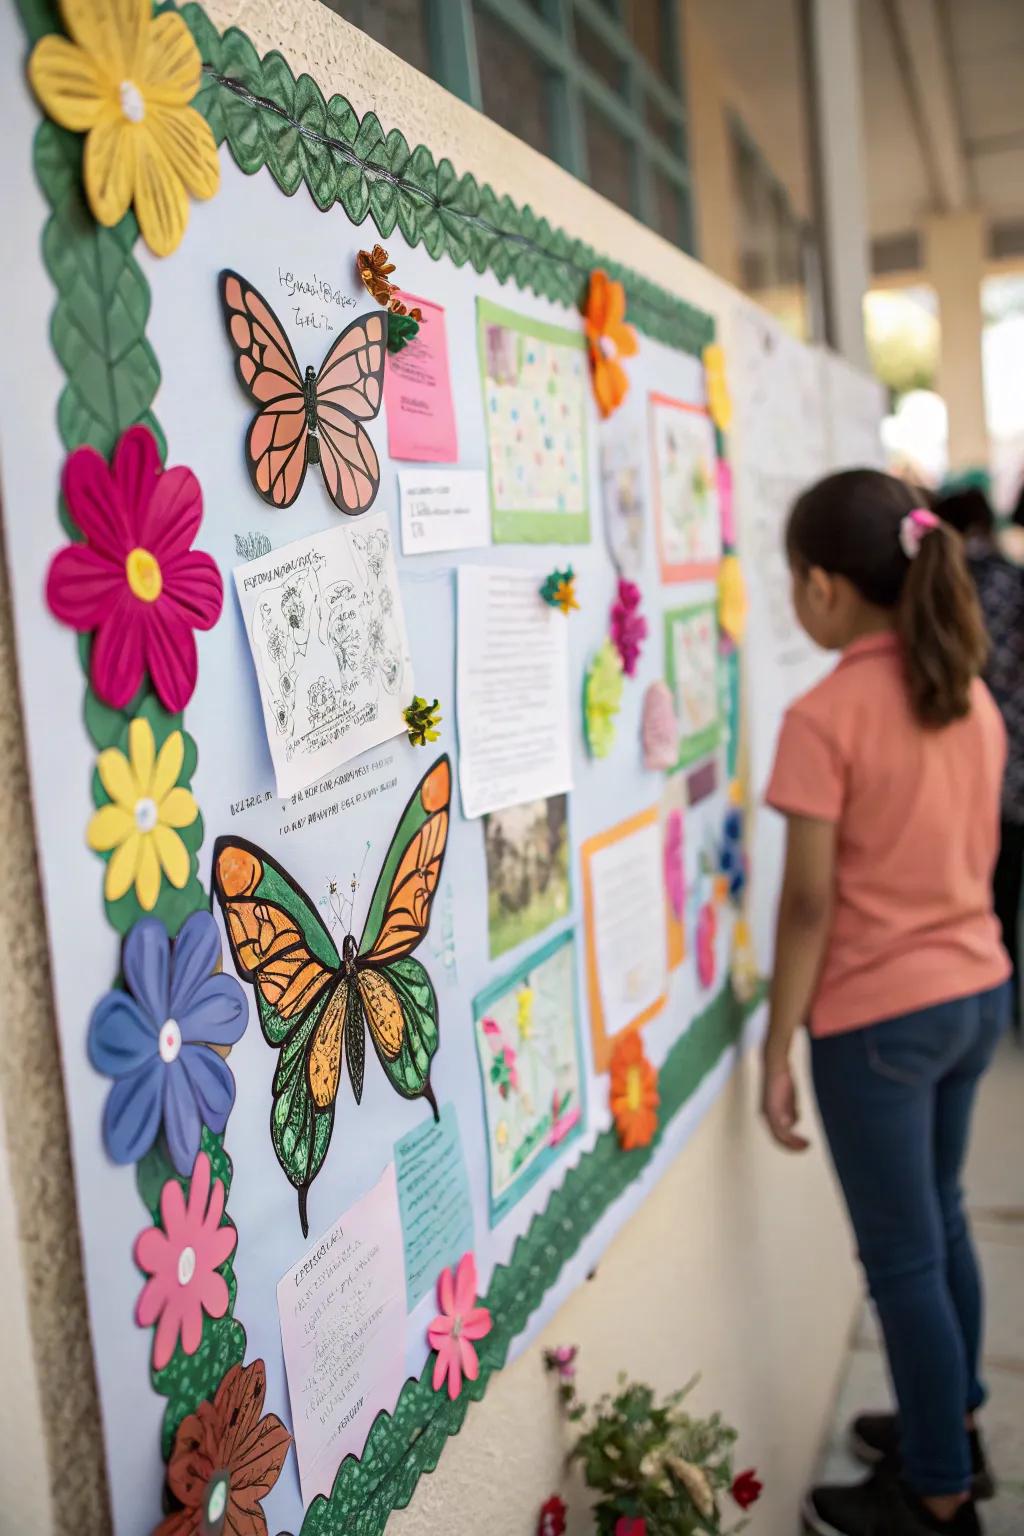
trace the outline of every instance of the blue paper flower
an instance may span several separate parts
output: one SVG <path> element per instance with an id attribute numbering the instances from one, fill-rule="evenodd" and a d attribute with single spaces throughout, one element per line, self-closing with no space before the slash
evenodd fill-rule
<path id="1" fill-rule="evenodd" d="M 222 1132 L 234 1102 L 235 1084 L 229 1067 L 213 1047 L 231 1046 L 240 1038 L 248 1022 L 248 1001 L 237 979 L 215 971 L 221 960 L 221 943 L 216 923 L 209 912 L 196 912 L 187 919 L 173 944 L 160 920 L 148 917 L 135 922 L 123 946 L 124 990 L 109 991 L 95 1007 L 89 1024 L 88 1054 L 95 1069 L 114 1079 L 103 1116 L 103 1138 L 109 1156 L 119 1164 L 135 1163 L 153 1146 L 162 1124 L 172 1161 L 180 1175 L 191 1175 L 204 1124 L 216 1133 Z"/>

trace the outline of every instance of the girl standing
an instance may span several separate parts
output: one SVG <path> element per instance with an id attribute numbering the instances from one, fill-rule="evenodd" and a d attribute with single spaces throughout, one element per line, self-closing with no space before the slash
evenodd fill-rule
<path id="1" fill-rule="evenodd" d="M 978 1377 L 981 1342 L 981 1283 L 959 1188 L 976 1088 L 1007 1019 L 1009 966 L 992 908 L 991 880 L 997 852 L 1006 737 L 998 711 L 978 675 L 985 658 L 984 627 L 959 540 L 900 481 L 867 469 L 830 476 L 802 495 L 792 511 L 786 535 L 797 618 L 813 640 L 842 654 L 832 674 L 788 710 L 766 798 L 789 822 L 764 1068 L 763 1110 L 773 1137 L 790 1150 L 804 1149 L 789 1053 L 796 1030 L 810 1024 L 815 1095 L 884 1337 L 900 1414 L 858 1420 L 862 1448 L 880 1459 L 875 1476 L 853 1488 L 815 1488 L 804 1505 L 807 1525 L 822 1536 L 918 1536 L 937 1531 L 973 1536 L 980 1531 L 974 1495 L 988 1490 L 974 1419 L 985 1395 Z"/>

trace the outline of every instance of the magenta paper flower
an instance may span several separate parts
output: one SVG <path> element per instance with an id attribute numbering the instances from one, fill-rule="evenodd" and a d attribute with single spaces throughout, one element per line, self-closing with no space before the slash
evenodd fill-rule
<path id="1" fill-rule="evenodd" d="M 663 854 L 665 886 L 672 915 L 677 922 L 682 919 L 685 904 L 684 843 L 684 829 L 683 812 L 675 807 L 668 814 L 665 824 Z"/>
<path id="2" fill-rule="evenodd" d="M 219 569 L 208 554 L 190 549 L 202 519 L 202 495 L 194 472 L 182 466 L 161 470 L 156 442 L 149 429 L 136 424 L 118 439 L 109 467 L 102 455 L 88 445 L 75 450 L 66 460 L 61 484 L 69 513 L 85 539 L 60 550 L 51 563 L 47 581 L 47 602 L 57 618 L 81 633 L 93 633 L 89 672 L 95 693 L 108 705 L 121 710 L 132 700 L 148 672 L 161 703 L 173 714 L 181 710 L 193 695 L 198 668 L 194 629 L 208 630 L 218 621 L 224 593 Z"/>
<path id="3" fill-rule="evenodd" d="M 224 1317 L 230 1299 L 225 1279 L 217 1271 L 236 1247 L 237 1233 L 233 1226 L 220 1226 L 225 1204 L 225 1189 L 220 1179 L 212 1182 L 209 1157 L 200 1151 L 195 1160 L 187 1201 L 180 1184 L 172 1178 L 163 1185 L 160 1203 L 162 1227 L 152 1226 L 141 1233 L 135 1242 L 134 1257 L 141 1270 L 150 1276 L 139 1295 L 134 1318 L 141 1328 L 157 1323 L 152 1356 L 154 1369 L 161 1370 L 169 1363 L 179 1338 L 185 1355 L 194 1355 L 200 1344 L 204 1313 L 213 1318 Z"/>
<path id="4" fill-rule="evenodd" d="M 716 941 L 717 921 L 715 908 L 712 902 L 708 901 L 700 908 L 697 925 L 697 968 L 699 982 L 704 989 L 711 986 L 715 978 L 716 960 L 715 947 Z"/>
<path id="5" fill-rule="evenodd" d="M 648 625 L 645 618 L 639 611 L 641 596 L 639 586 L 623 577 L 618 584 L 617 598 L 612 607 L 610 622 L 610 635 L 622 662 L 624 673 L 630 677 L 634 676 L 642 645 L 648 634 Z"/>
<path id="6" fill-rule="evenodd" d="M 440 1313 L 429 1326 L 427 1334 L 429 1344 L 437 1352 L 432 1381 L 433 1390 L 438 1391 L 446 1377 L 449 1399 L 455 1399 L 461 1392 L 463 1377 L 473 1382 L 479 1375 L 479 1362 L 473 1344 L 492 1330 L 491 1313 L 485 1308 L 476 1306 L 477 1273 L 474 1255 L 468 1251 L 461 1258 L 454 1276 L 448 1267 L 441 1273 L 438 1283 L 438 1301 Z"/>

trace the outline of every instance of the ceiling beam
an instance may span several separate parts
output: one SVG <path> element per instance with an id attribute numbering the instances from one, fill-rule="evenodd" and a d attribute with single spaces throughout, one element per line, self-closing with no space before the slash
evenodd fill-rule
<path id="1" fill-rule="evenodd" d="M 896 59 L 915 125 L 936 211 L 954 213 L 967 209 L 973 202 L 970 168 L 961 125 L 948 34 L 939 0 L 882 0 L 890 28 Z"/>

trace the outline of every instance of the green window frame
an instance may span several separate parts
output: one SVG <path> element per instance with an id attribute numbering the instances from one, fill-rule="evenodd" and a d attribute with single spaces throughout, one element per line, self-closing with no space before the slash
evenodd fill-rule
<path id="1" fill-rule="evenodd" d="M 584 182 L 591 183 L 586 126 L 587 111 L 601 118 L 623 140 L 630 158 L 629 212 L 692 254 L 694 241 L 678 0 L 658 0 L 657 20 L 666 71 L 657 72 L 636 46 L 627 27 L 624 0 L 474 0 L 425 0 L 432 73 L 441 84 L 478 110 L 484 111 L 473 9 L 492 14 L 528 48 L 543 68 L 548 80 L 547 102 L 553 159 Z M 607 56 L 618 64 L 621 86 L 619 92 L 580 54 L 577 27 L 582 25 Z M 659 183 L 673 201 L 668 227 L 659 215 Z"/>

